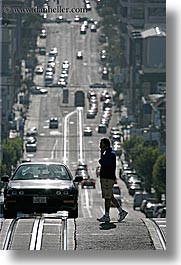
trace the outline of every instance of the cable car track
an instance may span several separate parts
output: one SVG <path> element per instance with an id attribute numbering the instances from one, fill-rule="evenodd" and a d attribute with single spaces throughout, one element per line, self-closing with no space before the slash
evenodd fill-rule
<path id="1" fill-rule="evenodd" d="M 158 236 L 163 249 L 164 250 L 166 250 L 166 236 L 163 230 L 163 228 L 160 224 L 159 226 L 159 223 L 157 219 L 151 219 L 152 222 L 154 226 Z"/>
<path id="2" fill-rule="evenodd" d="M 50 220 L 51 218 L 38 217 L 34 217 L 33 221 L 32 219 L 31 231 L 29 235 L 29 242 L 30 242 L 27 246 L 27 250 L 41 250 L 44 233 L 44 228 L 46 225 L 46 221 Z M 10 224 L 9 225 L 3 241 L 2 248 L 2 250 L 8 250 L 13 249 L 13 241 L 15 237 L 17 231 L 16 231 L 21 221 L 26 219 L 28 222 L 29 218 L 19 217 L 21 218 L 12 219 Z M 67 218 L 52 218 L 62 222 L 60 222 L 54 225 L 60 226 L 60 250 L 67 250 Z M 24 242 L 20 242 L 21 245 Z"/>

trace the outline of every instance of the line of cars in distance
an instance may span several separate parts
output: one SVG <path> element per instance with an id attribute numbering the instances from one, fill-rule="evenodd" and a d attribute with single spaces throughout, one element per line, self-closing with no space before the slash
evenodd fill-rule
<path id="1" fill-rule="evenodd" d="M 33 128 L 28 128 L 27 132 L 26 133 L 25 146 L 26 152 L 36 152 L 37 150 L 37 138 L 36 138 L 38 134 L 37 128 L 35 127 L 31 127 Z"/>
<path id="2" fill-rule="evenodd" d="M 145 214 L 146 217 L 149 218 L 166 217 L 166 205 L 165 201 L 160 201 L 156 198 L 154 193 L 147 193 L 144 188 L 144 183 L 143 178 L 140 177 L 127 161 L 123 160 L 121 160 L 122 165 L 120 169 L 120 177 L 125 183 L 128 190 L 129 196 L 130 194 L 133 198 L 133 208 L 134 210 L 138 209 Z"/>
<path id="3" fill-rule="evenodd" d="M 79 164 L 78 164 L 76 169 L 75 176 L 78 177 L 76 176 L 82 177 L 81 186 L 83 188 L 91 188 L 95 189 L 96 181 L 94 178 L 90 177 L 88 170 L 87 164 L 83 162 L 79 162 Z"/>

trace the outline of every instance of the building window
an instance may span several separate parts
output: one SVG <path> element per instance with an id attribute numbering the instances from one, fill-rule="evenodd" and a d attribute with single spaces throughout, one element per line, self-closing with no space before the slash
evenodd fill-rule
<path id="1" fill-rule="evenodd" d="M 149 8 L 148 11 L 148 16 L 151 17 L 149 16 L 154 17 L 159 17 L 157 16 L 161 17 L 159 16 L 163 17 L 166 17 L 166 9 L 164 8 Z"/>
<path id="2" fill-rule="evenodd" d="M 140 8 L 131 8 L 130 11 L 130 18 L 135 19 L 144 19 L 144 8 L 142 7 L 138 7 Z"/>

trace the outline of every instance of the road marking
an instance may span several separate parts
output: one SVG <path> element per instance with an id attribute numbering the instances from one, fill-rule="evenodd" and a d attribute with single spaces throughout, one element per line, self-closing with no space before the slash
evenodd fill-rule
<path id="1" fill-rule="evenodd" d="M 55 157 L 55 151 L 58 140 L 57 138 L 55 141 L 55 143 L 51 152 L 51 159 L 54 159 Z"/>

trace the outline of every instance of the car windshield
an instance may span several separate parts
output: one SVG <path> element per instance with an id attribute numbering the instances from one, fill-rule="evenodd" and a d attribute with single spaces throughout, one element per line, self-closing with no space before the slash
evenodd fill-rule
<path id="1" fill-rule="evenodd" d="M 27 164 L 25 165 L 21 165 L 17 170 L 13 176 L 12 180 L 34 180 L 41 179 L 48 180 L 46 179 L 57 180 L 70 180 L 72 179 L 70 174 L 64 165 L 54 164 Z"/>

